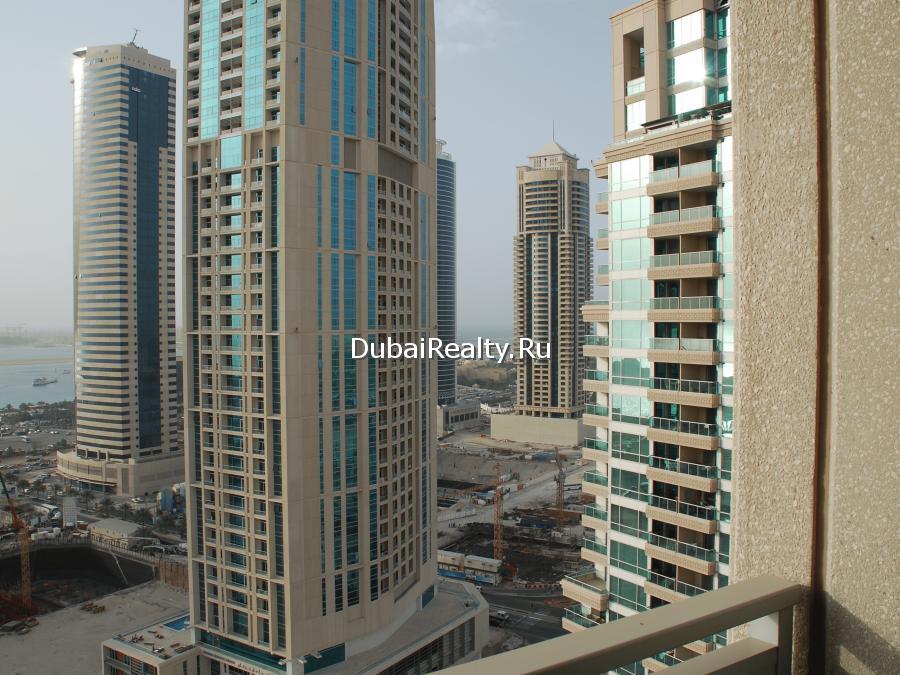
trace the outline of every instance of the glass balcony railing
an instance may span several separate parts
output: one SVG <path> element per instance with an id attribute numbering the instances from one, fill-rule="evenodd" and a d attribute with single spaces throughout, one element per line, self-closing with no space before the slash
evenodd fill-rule
<path id="1" fill-rule="evenodd" d="M 608 451 L 608 442 L 600 439 L 590 438 L 585 438 L 583 442 L 584 447 L 600 451 Z"/>
<path id="2" fill-rule="evenodd" d="M 703 338 L 650 338 L 649 349 L 666 349 L 676 351 L 699 352 L 717 352 L 722 351 L 722 341 Z"/>
<path id="3" fill-rule="evenodd" d="M 721 299 L 716 296 L 690 296 L 686 297 L 674 297 L 652 298 L 650 302 L 650 308 L 656 310 L 686 310 L 709 309 L 718 309 L 721 305 Z"/>
<path id="4" fill-rule="evenodd" d="M 627 81 L 625 84 L 625 95 L 629 96 L 645 92 L 645 78 L 644 76 Z"/>
<path id="5" fill-rule="evenodd" d="M 717 520 L 717 514 L 714 506 L 706 506 L 684 502 L 677 502 L 676 500 L 656 495 L 651 495 L 649 505 L 685 515 L 705 520 Z"/>
<path id="6" fill-rule="evenodd" d="M 566 575 L 562 578 L 593 593 L 598 593 L 602 595 L 609 595 L 604 580 L 597 577 L 597 572 L 593 569 L 571 575 Z"/>
<path id="7" fill-rule="evenodd" d="M 612 494 L 645 503 L 649 503 L 651 495 L 647 493 L 632 489 L 614 485 L 611 489 Z"/>
<path id="8" fill-rule="evenodd" d="M 707 562 L 715 562 L 717 558 L 717 551 L 705 548 L 692 544 L 682 542 L 656 534 L 650 533 L 648 541 L 651 545 L 695 558 Z"/>
<path id="9" fill-rule="evenodd" d="M 649 466 L 663 470 L 693 476 L 704 478 L 718 478 L 718 468 L 714 466 L 704 465 L 658 457 L 650 457 Z"/>
<path id="10" fill-rule="evenodd" d="M 584 479 L 588 482 L 594 484 L 602 486 L 608 486 L 608 477 L 596 471 L 587 471 L 584 475 Z"/>
<path id="11" fill-rule="evenodd" d="M 612 522 L 610 526 L 612 530 L 638 538 L 648 540 L 649 535 L 647 531 L 617 522 Z"/>
<path id="12" fill-rule="evenodd" d="M 650 427 L 657 429 L 710 437 L 721 435 L 719 425 L 712 423 L 705 423 L 685 420 L 681 420 L 659 417 L 652 417 L 650 420 Z"/>
<path id="13" fill-rule="evenodd" d="M 605 382 L 609 380 L 609 373 L 606 371 L 602 371 L 589 369 L 584 371 L 584 379 Z"/>
<path id="14" fill-rule="evenodd" d="M 590 628 L 601 625 L 599 621 L 594 620 L 583 614 L 577 609 L 570 608 L 566 608 L 564 612 L 564 618 L 565 618 L 573 622 L 586 628 Z M 580 605 L 576 605 L 575 607 L 580 607 Z"/>
<path id="15" fill-rule="evenodd" d="M 660 390 L 704 394 L 720 394 L 720 386 L 718 382 L 712 381 L 705 381 L 683 380 L 671 378 L 653 378 L 650 383 L 650 388 Z"/>
<path id="16" fill-rule="evenodd" d="M 608 555 L 607 546 L 593 538 L 585 536 L 582 543 L 582 547 L 603 555 Z"/>
<path id="17" fill-rule="evenodd" d="M 608 238 L 608 236 L 609 232 L 607 228 L 602 228 L 604 229 L 597 229 L 597 235 L 596 233 L 597 239 L 604 239 Z"/>
<path id="18" fill-rule="evenodd" d="M 720 261 L 720 257 L 718 251 L 700 251 L 677 254 L 679 253 L 650 256 L 650 268 L 668 267 L 675 266 L 715 263 Z"/>
<path id="19" fill-rule="evenodd" d="M 602 191 L 597 193 L 596 198 L 598 203 L 607 203 L 609 198 L 609 191 Z"/>
<path id="20" fill-rule="evenodd" d="M 718 163 L 714 160 L 706 160 L 704 161 L 652 171 L 649 175 L 649 183 L 656 183 L 668 181 L 678 178 L 686 178 L 707 173 L 718 173 L 719 169 Z"/>
<path id="21" fill-rule="evenodd" d="M 612 458 L 621 459 L 639 463 L 648 464 L 650 459 L 650 455 L 645 455 L 614 449 L 612 452 Z"/>
<path id="22" fill-rule="evenodd" d="M 609 265 L 607 264 L 599 264 L 601 265 L 597 265 L 596 271 L 598 275 L 607 275 L 609 272 Z"/>
<path id="23" fill-rule="evenodd" d="M 588 414 L 595 415 L 603 417 L 609 417 L 609 410 L 608 406 L 603 406 L 595 404 L 586 404 L 585 408 L 585 412 Z"/>
<path id="24" fill-rule="evenodd" d="M 595 505 L 587 504 L 585 508 L 584 514 L 588 516 L 597 519 L 605 521 L 609 520 L 608 519 L 608 513 Z"/>
<path id="25" fill-rule="evenodd" d="M 685 222 L 704 219 L 721 217 L 721 208 L 714 205 L 707 205 L 685 209 L 652 213 L 649 219 L 650 225 L 658 225 L 681 221 Z"/>
<path id="26" fill-rule="evenodd" d="M 606 307 L 610 304 L 608 299 L 595 299 L 589 301 L 584 304 L 588 305 Z"/>
<path id="27" fill-rule="evenodd" d="M 584 342 L 585 345 L 604 346 L 609 346 L 609 336 L 587 335 Z"/>
<path id="28" fill-rule="evenodd" d="M 651 571 L 648 575 L 648 581 L 654 584 L 674 591 L 681 594 L 693 597 L 712 589 L 705 589 L 691 585 Z"/>

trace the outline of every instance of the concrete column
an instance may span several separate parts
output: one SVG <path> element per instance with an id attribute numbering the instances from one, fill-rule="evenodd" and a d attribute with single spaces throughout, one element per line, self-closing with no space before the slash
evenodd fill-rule
<path id="1" fill-rule="evenodd" d="M 897 206 L 898 110 L 896 5 L 888 0 L 784 0 L 779 3 L 737 0 L 732 3 L 735 127 L 735 194 L 737 282 L 737 346 L 734 575 L 737 580 L 769 573 L 802 583 L 810 591 L 795 618 L 795 672 L 900 672 L 900 624 L 896 621 L 900 510 L 897 437 L 898 341 L 900 326 Z"/>

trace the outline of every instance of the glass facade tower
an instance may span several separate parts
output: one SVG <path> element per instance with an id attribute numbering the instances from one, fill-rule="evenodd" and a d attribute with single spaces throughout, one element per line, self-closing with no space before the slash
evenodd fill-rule
<path id="1" fill-rule="evenodd" d="M 597 176 L 608 179 L 608 191 L 598 196 L 597 211 L 608 215 L 608 227 L 598 235 L 597 248 L 608 253 L 608 263 L 598 267 L 598 283 L 609 288 L 609 299 L 584 306 L 584 317 L 596 326 L 583 347 L 589 362 L 585 423 L 594 429 L 585 440 L 583 455 L 596 465 L 585 474 L 584 491 L 597 499 L 585 509 L 582 557 L 592 565 L 587 572 L 563 580 L 563 592 L 578 603 L 567 612 L 566 629 L 577 630 L 728 585 L 730 575 L 732 430 L 735 363 L 733 286 L 732 141 L 729 59 L 729 11 L 727 3 L 661 2 L 651 10 L 642 4 L 612 17 L 614 92 L 614 142 L 595 166 Z M 689 658 L 725 642 L 723 634 L 657 655 L 624 671 L 642 674 Z"/>
<path id="2" fill-rule="evenodd" d="M 456 254 L 456 164 L 449 153 L 443 151 L 444 141 L 438 141 L 437 158 L 437 336 L 445 343 L 457 341 L 456 284 L 457 267 Z M 456 401 L 456 361 L 452 359 L 439 359 L 437 366 L 438 390 L 438 405 L 451 404 Z"/>
<path id="3" fill-rule="evenodd" d="M 272 670 L 309 671 L 335 665 L 376 646 L 435 597 L 435 450 L 436 364 L 425 360 L 353 358 L 352 340 L 413 342 L 432 336 L 436 322 L 436 159 L 434 133 L 434 21 L 432 0 L 186 0 L 184 182 L 186 447 L 188 463 L 192 626 L 207 658 L 224 669 L 230 659 Z"/>
<path id="4" fill-rule="evenodd" d="M 74 259 L 76 390 L 76 448 L 59 454 L 59 475 L 77 488 L 126 495 L 143 495 L 183 480 L 183 457 L 179 442 L 179 411 L 176 400 L 174 252 L 175 230 L 175 72 L 167 62 L 132 44 L 81 48 L 74 53 L 73 80 L 75 98 L 74 133 Z"/>

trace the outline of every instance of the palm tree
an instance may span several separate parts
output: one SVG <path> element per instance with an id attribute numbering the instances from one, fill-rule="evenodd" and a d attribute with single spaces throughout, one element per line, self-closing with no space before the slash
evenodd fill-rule
<path id="1" fill-rule="evenodd" d="M 96 501 L 96 495 L 90 490 L 85 490 L 81 493 L 81 497 L 85 505 L 85 507 L 89 508 L 92 502 Z"/>
<path id="2" fill-rule="evenodd" d="M 100 510 L 103 515 L 107 517 L 110 515 L 114 506 L 114 503 L 110 496 L 106 496 L 100 503 Z"/>
<path id="3" fill-rule="evenodd" d="M 128 503 L 122 503 L 118 508 L 118 514 L 121 519 L 126 520 L 130 519 L 133 514 L 132 509 Z"/>

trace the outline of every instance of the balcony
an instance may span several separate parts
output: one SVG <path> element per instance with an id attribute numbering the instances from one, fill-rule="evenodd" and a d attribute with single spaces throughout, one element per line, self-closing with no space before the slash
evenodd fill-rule
<path id="1" fill-rule="evenodd" d="M 712 278 L 721 275 L 720 254 L 716 251 L 698 251 L 678 254 L 656 255 L 650 257 L 650 264 L 648 272 L 648 278 L 653 279 Z"/>
<path id="2" fill-rule="evenodd" d="M 597 250 L 608 250 L 609 246 L 608 229 L 601 229 L 597 231 L 595 247 L 596 246 Z"/>
<path id="3" fill-rule="evenodd" d="M 648 399 L 652 401 L 709 408 L 718 407 L 720 400 L 720 386 L 718 382 L 707 381 L 684 380 L 669 378 L 652 378 L 648 392 Z"/>
<path id="4" fill-rule="evenodd" d="M 650 495 L 647 510 L 648 517 L 661 520 L 667 523 L 705 534 L 711 534 L 715 531 L 718 515 L 714 506 L 708 506 L 671 499 L 657 495 Z"/>
<path id="5" fill-rule="evenodd" d="M 722 346 L 720 341 L 714 339 L 696 338 L 651 338 L 648 345 L 648 357 L 649 361 L 686 364 L 709 365 L 717 365 L 721 360 L 721 353 Z"/>
<path id="6" fill-rule="evenodd" d="M 713 574 L 716 568 L 717 554 L 715 550 L 705 548 L 652 533 L 647 538 L 646 554 L 650 557 L 708 576 Z"/>
<path id="7" fill-rule="evenodd" d="M 719 446 L 720 427 L 716 424 L 687 420 L 680 420 L 658 417 L 651 417 L 649 426 L 648 437 L 652 441 L 693 447 L 705 450 L 716 450 Z"/>
<path id="8" fill-rule="evenodd" d="M 609 423 L 609 410 L 608 406 L 596 404 L 585 404 L 584 423 L 589 426 L 607 428 Z"/>
<path id="9" fill-rule="evenodd" d="M 515 673 L 522 675 L 556 675 L 607 672 L 647 658 L 654 658 L 665 652 L 745 624 L 749 625 L 744 636 L 718 649 L 689 659 L 691 673 L 726 672 L 764 672 L 790 675 L 792 658 L 793 607 L 801 601 L 801 586 L 768 576 L 741 582 L 669 605 L 647 611 L 609 623 L 580 629 L 571 634 L 451 668 L 445 671 L 448 675 L 479 675 L 484 672 Z"/>
<path id="10" fill-rule="evenodd" d="M 602 624 L 602 619 L 592 619 L 589 615 L 584 613 L 581 605 L 576 604 L 571 607 L 565 609 L 562 619 L 562 624 L 564 629 L 571 633 L 577 632 L 586 628 L 592 628 Z"/>
<path id="11" fill-rule="evenodd" d="M 596 570 L 592 569 L 585 572 L 564 576 L 561 582 L 563 595 L 598 612 L 604 612 L 607 608 L 609 595 L 605 581 L 599 577 Z"/>
<path id="12" fill-rule="evenodd" d="M 608 455 L 609 451 L 607 442 L 596 438 L 585 438 L 583 442 L 582 451 L 582 458 L 603 463 L 608 463 Z"/>
<path id="13" fill-rule="evenodd" d="M 686 234 L 701 234 L 717 232 L 721 227 L 721 209 L 714 205 L 696 207 L 650 214 L 648 233 L 648 237 L 671 237 Z"/>
<path id="14" fill-rule="evenodd" d="M 665 600 L 669 602 L 676 602 L 703 594 L 712 589 L 705 589 L 650 571 L 647 576 L 647 580 L 644 586 L 647 593 Z"/>
<path id="15" fill-rule="evenodd" d="M 648 319 L 657 322 L 676 322 L 715 323 L 721 320 L 721 299 L 716 296 L 684 296 L 680 297 L 671 297 L 651 298 Z"/>
<path id="16" fill-rule="evenodd" d="M 686 190 L 715 188 L 720 181 L 719 170 L 719 164 L 713 159 L 699 162 L 655 171 L 650 173 L 647 188 L 647 196 L 656 196 L 669 193 L 675 193 Z"/>
<path id="17" fill-rule="evenodd" d="M 609 488 L 608 477 L 596 471 L 586 471 L 584 475 L 584 480 L 582 484 L 583 492 L 587 493 L 599 498 L 604 499 L 609 495 Z"/>
<path id="18" fill-rule="evenodd" d="M 585 506 L 585 510 L 582 519 L 582 526 L 598 531 L 606 531 L 608 528 L 608 513 L 597 506 L 589 504 Z"/>
<path id="19" fill-rule="evenodd" d="M 643 76 L 625 82 L 625 97 L 634 96 L 645 92 L 645 77 Z"/>
<path id="20" fill-rule="evenodd" d="M 608 191 L 598 192 L 597 196 L 595 208 L 596 213 L 601 214 L 608 214 L 609 210 L 609 195 Z"/>
<path id="21" fill-rule="evenodd" d="M 591 537 L 585 536 L 583 539 L 581 554 L 582 559 L 587 560 L 598 565 L 606 565 L 608 562 L 608 551 L 606 545 L 599 541 Z"/>
<path id="22" fill-rule="evenodd" d="M 714 492 L 718 486 L 718 467 L 662 458 L 662 457 L 650 457 L 647 473 L 647 477 L 653 480 L 664 482 L 704 492 Z"/>

